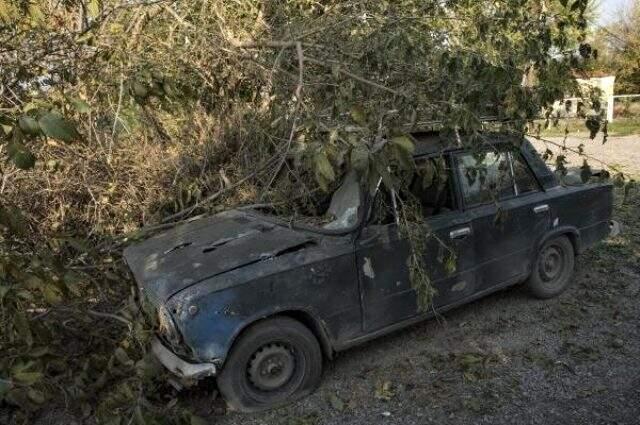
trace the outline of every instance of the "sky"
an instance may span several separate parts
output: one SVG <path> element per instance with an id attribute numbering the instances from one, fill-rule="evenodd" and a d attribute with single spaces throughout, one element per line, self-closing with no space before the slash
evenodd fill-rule
<path id="1" fill-rule="evenodd" d="M 599 3 L 599 13 L 598 24 L 603 25 L 615 20 L 621 12 L 621 8 L 635 0 L 597 0 Z"/>

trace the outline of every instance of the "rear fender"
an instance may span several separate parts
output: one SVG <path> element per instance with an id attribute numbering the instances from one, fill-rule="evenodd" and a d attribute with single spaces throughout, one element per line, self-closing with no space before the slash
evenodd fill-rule
<path id="1" fill-rule="evenodd" d="M 539 239 L 535 245 L 532 254 L 532 260 L 531 265 L 535 264 L 538 253 L 544 244 L 548 241 L 556 237 L 564 235 L 568 237 L 572 244 L 576 255 L 581 252 L 580 235 L 578 229 L 572 226 L 560 226 L 555 228 L 548 232 Z"/>

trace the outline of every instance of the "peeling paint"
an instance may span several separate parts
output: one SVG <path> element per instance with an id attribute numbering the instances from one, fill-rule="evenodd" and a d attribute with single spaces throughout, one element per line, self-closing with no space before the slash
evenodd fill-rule
<path id="1" fill-rule="evenodd" d="M 467 282 L 465 281 L 461 281 L 452 286 L 451 291 L 456 292 L 463 291 L 467 286 Z"/>
<path id="2" fill-rule="evenodd" d="M 370 258 L 366 257 L 364 260 L 363 268 L 363 272 L 365 276 L 371 279 L 375 279 L 375 273 L 372 267 L 371 260 Z"/>

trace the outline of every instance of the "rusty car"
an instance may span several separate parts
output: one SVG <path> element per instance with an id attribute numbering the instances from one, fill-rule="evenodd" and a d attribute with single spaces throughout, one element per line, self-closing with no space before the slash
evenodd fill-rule
<path id="1" fill-rule="evenodd" d="M 545 299 L 562 294 L 571 282 L 576 256 L 609 235 L 613 196 L 612 184 L 597 179 L 578 185 L 564 185 L 523 136 L 486 132 L 482 154 L 470 151 L 436 132 L 412 133 L 416 170 L 435 161 L 445 165 L 427 186 L 410 184 L 409 189 L 419 201 L 424 221 L 433 237 L 425 241 L 428 270 L 435 292 L 429 309 L 420 307 L 407 262 L 410 248 L 398 226 L 398 205 L 404 193 L 387 190 L 384 184 L 364 189 L 353 172 L 347 174 L 331 198 L 325 215 L 332 219 L 319 226 L 281 219 L 258 209 L 237 209 L 189 221 L 128 247 L 123 254 L 137 284 L 146 309 L 157 317 L 157 333 L 151 351 L 174 376 L 190 382 L 214 376 L 220 391 L 232 409 L 249 412 L 272 408 L 311 393 L 320 383 L 324 363 L 340 351 L 462 305 L 499 290 L 523 283 L 534 297 Z M 455 269 L 449 271 L 438 254 L 443 242 L 455 252 Z"/>

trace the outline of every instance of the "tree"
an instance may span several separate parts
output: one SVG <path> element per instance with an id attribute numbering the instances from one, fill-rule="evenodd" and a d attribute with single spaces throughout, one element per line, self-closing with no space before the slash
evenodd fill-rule
<path id="1" fill-rule="evenodd" d="M 616 94 L 640 94 L 640 3 L 633 1 L 622 7 L 617 15 L 618 19 L 597 30 L 594 35 L 595 43 L 599 48 L 599 59 L 592 64 L 595 69 L 609 72 L 616 75 Z"/>

